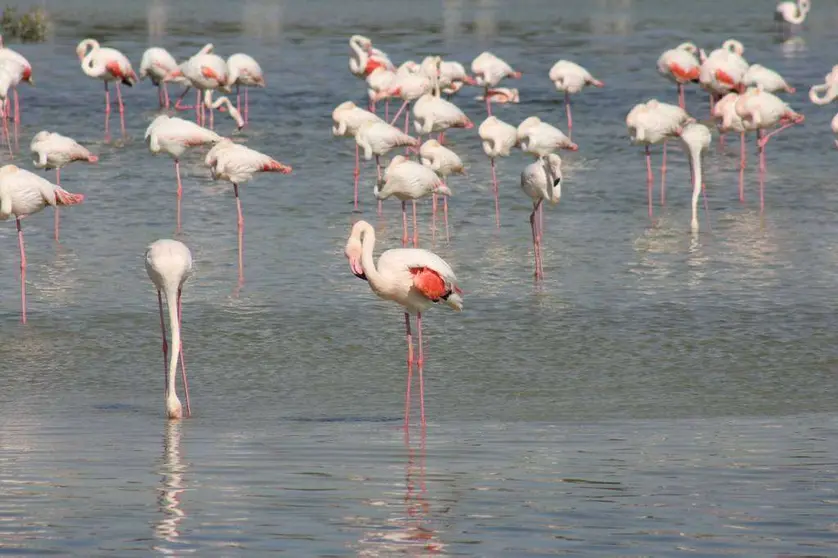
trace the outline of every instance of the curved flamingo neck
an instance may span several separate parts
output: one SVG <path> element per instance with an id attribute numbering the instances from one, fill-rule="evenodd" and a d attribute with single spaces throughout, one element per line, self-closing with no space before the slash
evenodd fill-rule
<path id="1" fill-rule="evenodd" d="M 350 58 L 350 65 L 353 73 L 361 73 L 365 68 L 367 64 L 368 55 L 358 43 L 357 39 L 351 38 L 349 44 L 355 55 L 355 58 Z"/>
<path id="2" fill-rule="evenodd" d="M 371 287 L 376 290 L 381 290 L 384 286 L 384 281 L 376 266 L 373 253 L 376 241 L 374 228 L 368 223 L 364 222 L 360 222 L 357 226 L 359 227 L 358 234 L 360 236 L 362 248 L 361 262 L 364 272 Z"/>
<path id="3" fill-rule="evenodd" d="M 178 314 L 178 289 L 168 284 L 164 290 L 168 310 L 172 341 L 169 365 L 166 380 L 166 404 L 167 414 L 169 418 L 181 418 L 182 408 L 176 393 L 176 388 L 175 384 L 178 360 L 180 355 L 181 345 L 181 339 L 180 324 Z"/>

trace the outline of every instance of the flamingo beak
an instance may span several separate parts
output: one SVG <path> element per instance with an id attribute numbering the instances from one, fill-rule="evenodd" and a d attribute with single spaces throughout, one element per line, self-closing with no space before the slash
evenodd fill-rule
<path id="1" fill-rule="evenodd" d="M 357 277 L 363 280 L 367 280 L 366 276 L 358 258 L 356 257 L 350 257 L 349 260 L 350 268 L 353 274 Z"/>
<path id="2" fill-rule="evenodd" d="M 463 80 L 464 83 L 468 85 L 473 86 L 477 85 L 477 82 L 473 77 L 466 75 Z"/>

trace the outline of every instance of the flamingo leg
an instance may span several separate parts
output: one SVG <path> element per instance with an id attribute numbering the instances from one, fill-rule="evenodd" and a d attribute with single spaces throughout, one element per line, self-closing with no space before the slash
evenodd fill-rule
<path id="1" fill-rule="evenodd" d="M 163 92 L 164 102 L 164 108 L 167 109 L 170 107 L 170 100 L 167 85 L 165 82 L 160 84 Z"/>
<path id="2" fill-rule="evenodd" d="M 408 105 L 409 103 L 410 102 L 405 100 L 390 123 L 390 125 L 395 125 L 395 123 L 399 118 L 401 114 L 405 109 Z"/>
<path id="3" fill-rule="evenodd" d="M 490 90 L 488 84 L 485 88 L 484 97 L 488 116 L 492 116 L 491 107 L 490 97 L 489 92 Z"/>
<path id="4" fill-rule="evenodd" d="M 238 83 L 236 86 L 236 107 L 239 112 L 241 112 L 241 105 L 240 103 L 241 99 L 240 90 L 240 86 Z"/>
<path id="5" fill-rule="evenodd" d="M 182 377 L 184 388 L 186 407 L 186 411 L 187 417 L 191 417 L 191 411 L 187 377 L 185 368 L 183 344 L 181 339 L 180 348 L 180 361 Z M 177 303 L 178 321 L 182 326 L 182 289 L 179 287 L 177 294 Z"/>
<path id="6" fill-rule="evenodd" d="M 59 206 L 56 204 L 54 207 L 54 237 L 55 241 L 59 241 L 59 231 L 60 213 Z M 56 168 L 56 185 L 60 186 L 60 168 Z"/>
<path id="7" fill-rule="evenodd" d="M 740 153 L 739 186 L 739 198 L 740 202 L 745 202 L 744 191 L 744 175 L 746 164 L 746 140 L 745 133 L 744 131 L 740 133 Z"/>
<path id="8" fill-rule="evenodd" d="M 377 179 L 379 186 L 382 181 L 382 177 L 380 161 L 380 155 L 375 156 L 376 161 Z M 382 215 L 382 200 L 378 200 L 378 216 L 381 217 Z"/>
<path id="9" fill-rule="evenodd" d="M 543 235 L 543 215 L 544 207 L 543 202 L 539 202 L 538 211 L 538 219 L 539 221 L 537 230 L 538 248 L 538 264 L 539 274 L 542 279 L 544 278 L 543 261 L 542 245 Z"/>
<path id="10" fill-rule="evenodd" d="M 418 236 L 417 213 L 417 209 L 416 200 L 412 200 L 413 225 L 413 244 L 414 248 L 418 246 L 419 240 Z"/>
<path id="11" fill-rule="evenodd" d="M 208 101 L 206 104 L 206 109 L 208 110 L 209 114 L 209 120 L 210 124 L 209 126 L 210 130 L 214 130 L 214 110 L 212 106 Z"/>
<path id="12" fill-rule="evenodd" d="M 19 100 L 17 88 L 16 87 L 13 89 L 14 103 L 14 120 L 15 124 L 20 124 L 20 117 Z"/>
<path id="13" fill-rule="evenodd" d="M 530 220 L 532 232 L 533 246 L 534 255 L 535 263 L 535 278 L 538 279 L 539 277 L 539 264 L 538 241 L 538 234 L 537 230 L 536 217 L 538 206 L 536 203 L 530 216 Z"/>
<path id="14" fill-rule="evenodd" d="M 431 226 L 432 238 L 432 243 L 435 243 L 436 222 L 437 204 L 437 195 L 433 193 L 432 198 L 432 222 Z"/>
<path id="15" fill-rule="evenodd" d="M 175 111 L 183 111 L 192 109 L 193 107 L 180 104 L 190 89 L 188 85 L 181 94 L 176 100 L 174 107 Z"/>
<path id="16" fill-rule="evenodd" d="M 652 198 L 653 178 L 651 160 L 651 152 L 649 144 L 645 145 L 645 153 L 647 169 L 647 188 L 648 210 L 649 219 L 653 219 L 653 207 Z"/>
<path id="17" fill-rule="evenodd" d="M 177 183 L 177 190 L 176 194 L 177 198 L 177 206 L 176 229 L 176 233 L 181 233 L 181 211 L 182 189 L 182 185 L 180 173 L 179 168 L 179 160 L 175 159 L 174 163 L 175 167 Z"/>
<path id="18" fill-rule="evenodd" d="M 413 366 L 413 346 L 411 329 L 410 324 L 410 315 L 406 311 L 404 314 L 405 319 L 406 337 L 408 353 L 407 359 L 408 367 L 407 383 L 405 397 L 405 430 L 409 428 L 410 407 L 411 399 L 411 389 Z"/>
<path id="19" fill-rule="evenodd" d="M 157 293 L 158 297 L 158 302 L 162 339 L 162 346 L 164 369 L 164 388 L 168 390 L 168 386 L 166 382 L 166 377 L 168 373 L 168 348 L 167 337 L 164 318 L 162 296 L 159 289 Z"/>
<path id="20" fill-rule="evenodd" d="M 248 95 L 249 89 L 246 85 L 244 91 L 245 102 L 245 106 L 244 119 L 246 126 L 249 122 L 249 100 Z"/>
<path id="21" fill-rule="evenodd" d="M 423 374 L 424 356 L 423 345 L 422 322 L 422 316 L 421 312 L 417 312 L 418 346 L 418 351 L 419 355 L 417 363 L 418 365 L 420 398 L 420 423 L 423 428 L 426 426 L 424 404 L 424 387 Z"/>
<path id="22" fill-rule="evenodd" d="M 448 205 L 447 201 L 448 197 L 443 195 L 444 218 L 445 222 L 446 238 L 446 242 L 450 242 L 450 238 L 448 218 Z"/>
<path id="23" fill-rule="evenodd" d="M 110 141 L 109 124 L 109 118 L 111 110 L 108 83 L 107 81 L 104 82 L 105 94 L 105 141 Z"/>
<path id="24" fill-rule="evenodd" d="M 164 107 L 164 101 L 162 85 L 164 84 L 160 84 L 159 86 L 158 84 L 158 99 L 159 107 L 162 108 Z"/>
<path id="25" fill-rule="evenodd" d="M 491 169 L 495 202 L 496 224 L 496 228 L 500 229 L 499 204 L 499 190 L 496 173 L 495 164 L 495 158 L 490 158 Z"/>
<path id="26" fill-rule="evenodd" d="M 238 242 L 238 254 L 239 276 L 239 282 L 243 283 L 244 279 L 243 270 L 243 244 L 244 222 L 238 189 L 238 185 L 234 182 L 234 193 L 236 198 L 237 212 Z"/>
<path id="27" fill-rule="evenodd" d="M 354 178 L 354 210 L 357 211 L 359 210 L 359 179 L 360 173 L 359 146 L 356 141 L 355 148 L 355 164 L 353 176 Z"/>
<path id="28" fill-rule="evenodd" d="M 665 188 L 666 170 L 667 144 L 664 140 L 663 147 L 663 160 L 661 170 L 661 185 L 660 202 L 663 207 L 665 204 Z"/>
<path id="29" fill-rule="evenodd" d="M 204 108 L 201 97 L 201 91 L 196 89 L 196 101 L 195 105 L 196 115 L 196 122 L 200 125 L 204 125 Z"/>
<path id="30" fill-rule="evenodd" d="M 572 127 L 573 129 L 572 118 L 571 105 L 570 96 L 569 92 L 565 91 L 565 104 L 567 121 L 568 129 L 568 139 L 572 139 Z"/>
<path id="31" fill-rule="evenodd" d="M 407 247 L 408 239 L 408 230 L 406 208 L 406 201 L 402 200 L 401 204 L 402 208 L 403 224 L 402 247 Z"/>
<path id="32" fill-rule="evenodd" d="M 23 235 L 21 226 L 20 217 L 16 217 L 16 225 L 18 236 L 20 255 L 20 266 L 21 288 L 21 293 L 22 323 L 26 325 L 26 290 L 25 286 L 26 274 L 26 260 Z"/>
<path id="33" fill-rule="evenodd" d="M 685 95 L 684 86 L 681 82 L 677 84 L 678 89 L 679 107 L 682 109 L 686 110 L 685 107 Z"/>
<path id="34" fill-rule="evenodd" d="M 125 138 L 126 134 L 124 115 L 124 106 L 121 94 L 120 82 L 116 82 L 116 87 L 120 117 L 120 120 L 122 137 Z"/>
<path id="35" fill-rule="evenodd" d="M 405 111 L 404 130 L 404 134 L 409 134 L 409 126 L 410 106 L 410 102 L 407 102 L 407 107 Z M 406 147 L 406 152 L 407 154 L 408 150 Z"/>
<path id="36" fill-rule="evenodd" d="M 13 154 L 11 142 L 11 135 L 9 131 L 8 122 L 9 107 L 8 106 L 8 98 L 7 101 L 3 103 L 2 117 L 3 123 L 3 134 L 6 139 L 9 151 L 10 157 L 13 157 Z"/>

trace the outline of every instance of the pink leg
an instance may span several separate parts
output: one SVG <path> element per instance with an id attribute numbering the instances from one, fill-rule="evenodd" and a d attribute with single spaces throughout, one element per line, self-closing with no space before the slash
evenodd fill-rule
<path id="1" fill-rule="evenodd" d="M 187 87 L 181 94 L 176 101 L 174 107 L 175 111 L 183 111 L 192 109 L 193 107 L 182 105 L 182 101 L 191 88 Z M 197 118 L 197 111 L 196 113 L 196 120 Z"/>
<path id="2" fill-rule="evenodd" d="M 245 124 L 249 124 L 249 100 L 248 95 L 249 89 L 246 85 L 244 94 L 245 98 L 245 109 L 244 116 Z"/>
<path id="3" fill-rule="evenodd" d="M 177 183 L 177 206 L 176 229 L 176 233 L 181 233 L 181 211 L 182 189 L 182 185 L 181 178 L 179 170 L 179 160 L 175 158 L 175 167 Z"/>
<path id="4" fill-rule="evenodd" d="M 203 107 L 201 97 L 201 92 L 196 89 L 196 101 L 195 105 L 196 119 L 196 123 L 203 126 L 203 117 L 202 119 Z"/>
<path id="5" fill-rule="evenodd" d="M 416 200 L 412 200 L 413 225 L 413 244 L 414 248 L 418 247 L 419 241 L 417 219 L 417 209 Z"/>
<path id="6" fill-rule="evenodd" d="M 740 159 L 739 182 L 739 196 L 740 202 L 745 202 L 744 191 L 744 175 L 746 164 L 746 140 L 745 133 L 744 131 L 740 133 Z"/>
<path id="7" fill-rule="evenodd" d="M 492 116 L 491 107 L 490 97 L 489 92 L 489 88 L 490 87 L 486 86 L 484 94 L 484 97 L 488 116 Z"/>
<path id="8" fill-rule="evenodd" d="M 239 112 L 241 112 L 241 103 L 240 86 L 236 84 L 236 107 Z"/>
<path id="9" fill-rule="evenodd" d="M 437 141 L 442 145 L 446 144 L 445 143 L 445 131 L 440 131 L 442 132 L 439 132 Z"/>
<path id="10" fill-rule="evenodd" d="M 26 261 L 23 235 L 19 216 L 16 219 L 16 224 L 18 235 L 20 255 L 21 295 L 22 323 L 26 325 L 26 291 L 25 287 L 26 273 Z"/>
<path id="11" fill-rule="evenodd" d="M 158 302 L 160 317 L 160 321 L 162 337 L 162 346 L 164 369 L 164 386 L 168 386 L 165 381 L 168 373 L 168 348 L 167 337 L 164 318 L 162 296 L 160 291 L 158 289 Z"/>
<path id="12" fill-rule="evenodd" d="M 6 139 L 9 151 L 10 157 L 14 156 L 11 143 L 11 136 L 9 131 L 8 122 L 8 117 L 10 109 L 8 99 L 3 105 L 2 115 L 3 127 L 3 134 Z"/>
<path id="13" fill-rule="evenodd" d="M 124 115 L 124 106 L 121 94 L 120 82 L 116 82 L 116 89 L 117 93 L 119 110 L 120 114 L 120 120 L 122 136 L 124 138 L 126 137 L 126 133 Z"/>
<path id="14" fill-rule="evenodd" d="M 191 411 L 187 377 L 185 367 L 183 346 L 181 339 L 180 350 L 180 361 L 182 377 L 184 388 L 186 407 L 186 413 L 187 417 L 191 417 Z M 182 289 L 178 288 L 177 301 L 178 321 L 182 324 Z"/>
<path id="15" fill-rule="evenodd" d="M 20 119 L 19 100 L 17 88 L 15 87 L 13 91 L 15 112 L 14 113 L 14 122 L 19 125 Z"/>
<path id="16" fill-rule="evenodd" d="M 726 136 L 724 132 L 721 132 L 719 136 L 719 145 L 720 149 L 724 149 L 726 145 Z"/>
<path id="17" fill-rule="evenodd" d="M 433 193 L 432 198 L 432 221 L 431 225 L 432 239 L 432 243 L 436 244 L 435 243 L 436 222 L 437 204 L 437 195 Z"/>
<path id="18" fill-rule="evenodd" d="M 424 389 L 423 374 L 424 356 L 423 345 L 422 322 L 422 316 L 421 312 L 417 312 L 418 346 L 418 351 L 419 355 L 418 360 L 419 385 L 420 395 L 420 422 L 423 428 L 426 426 L 424 406 Z"/>
<path id="19" fill-rule="evenodd" d="M 354 210 L 357 211 L 359 210 L 359 178 L 360 174 L 359 149 L 357 142 L 356 141 L 355 150 L 355 154 L 354 181 Z"/>
<path id="20" fill-rule="evenodd" d="M 403 229 L 402 244 L 403 248 L 407 247 L 408 239 L 408 230 L 406 208 L 406 201 L 403 200 L 401 203 L 402 208 L 403 220 Z"/>
<path id="21" fill-rule="evenodd" d="M 706 193 L 706 188 L 704 183 L 701 184 L 702 189 L 702 193 L 704 205 L 705 213 L 705 217 L 707 224 L 708 230 L 712 229 L 711 228 L 710 223 L 709 208 Z"/>
<path id="22" fill-rule="evenodd" d="M 162 108 L 164 107 L 163 85 L 162 83 L 161 83 L 158 87 L 158 99 L 159 107 Z"/>
<path id="23" fill-rule="evenodd" d="M 410 407 L 411 399 L 411 386 L 413 366 L 413 349 L 412 336 L 410 324 L 410 315 L 405 311 L 405 317 L 406 337 L 408 352 L 407 360 L 408 364 L 408 373 L 405 400 L 405 429 L 409 428 Z"/>
<path id="24" fill-rule="evenodd" d="M 496 174 L 495 163 L 495 159 L 491 158 L 490 160 L 492 176 L 494 195 L 495 199 L 496 221 L 496 228 L 500 228 L 499 207 L 499 189 Z"/>
<path id="25" fill-rule="evenodd" d="M 236 199 L 237 210 L 238 242 L 238 253 L 239 275 L 239 282 L 243 283 L 244 279 L 243 270 L 243 242 L 244 222 L 238 189 L 238 185 L 234 183 L 234 192 Z"/>
<path id="26" fill-rule="evenodd" d="M 565 101 L 566 113 L 568 129 L 568 139 L 572 139 L 572 117 L 570 95 L 566 90 L 565 95 Z"/>
<path id="27" fill-rule="evenodd" d="M 108 82 L 104 82 L 105 94 L 105 141 L 110 141 L 109 124 L 109 118 L 111 110 L 110 103 L 109 93 Z"/>
<path id="28" fill-rule="evenodd" d="M 539 280 L 539 271 L 540 267 L 539 262 L 538 239 L 537 212 L 539 205 L 537 204 L 533 209 L 530 218 L 532 232 L 533 246 L 535 265 L 535 278 Z"/>
<path id="29" fill-rule="evenodd" d="M 653 178 L 651 162 L 651 157 L 650 146 L 646 144 L 645 148 L 645 152 L 647 168 L 647 187 L 648 209 L 649 218 L 652 219 L 653 217 L 653 205 L 652 201 L 653 187 Z"/>
<path id="30" fill-rule="evenodd" d="M 390 123 L 391 125 L 395 125 L 395 123 L 399 118 L 399 117 L 408 105 L 409 103 L 408 101 L 404 101 L 394 117 Z"/>
<path id="31" fill-rule="evenodd" d="M 539 274 L 542 279 L 544 278 L 543 261 L 542 245 L 543 235 L 543 218 L 544 206 L 542 201 L 538 208 L 538 218 L 539 222 L 537 231 L 538 247 L 539 258 L 538 259 Z"/>
<path id="32" fill-rule="evenodd" d="M 210 130 L 214 130 L 214 110 L 211 105 L 205 108 L 209 111 L 209 120 L 210 124 L 209 126 Z"/>
<path id="33" fill-rule="evenodd" d="M 450 242 L 450 238 L 448 218 L 448 205 L 447 201 L 448 197 L 447 196 L 443 196 L 444 217 L 445 221 L 446 239 L 447 242 Z"/>
<path id="34" fill-rule="evenodd" d="M 709 95 L 710 115 L 711 120 L 712 118 L 713 111 L 715 104 L 715 96 L 712 92 Z"/>
<path id="35" fill-rule="evenodd" d="M 59 230 L 60 214 L 58 205 L 54 205 L 54 239 L 59 242 Z M 56 185 L 60 186 L 60 168 L 56 168 Z"/>
<path id="36" fill-rule="evenodd" d="M 382 178 L 381 168 L 380 161 L 380 157 L 377 155 L 375 156 L 376 162 L 377 178 L 378 184 L 381 184 Z M 381 217 L 382 215 L 382 201 L 378 199 L 378 216 Z"/>
<path id="37" fill-rule="evenodd" d="M 663 160 L 661 170 L 661 185 L 660 202 L 663 207 L 665 204 L 665 187 L 666 171 L 666 167 L 667 145 L 665 140 L 663 146 Z"/>
<path id="38" fill-rule="evenodd" d="M 410 108 L 410 104 L 408 101 L 407 106 L 407 107 L 405 111 L 404 124 L 404 132 L 405 134 L 409 134 L 409 124 Z"/>
<path id="39" fill-rule="evenodd" d="M 685 109 L 684 87 L 682 83 L 678 83 L 677 86 L 678 92 L 679 106 L 681 109 Z"/>
<path id="40" fill-rule="evenodd" d="M 384 120 L 387 121 L 389 120 L 389 98 L 388 98 L 386 99 L 385 100 L 385 115 Z"/>

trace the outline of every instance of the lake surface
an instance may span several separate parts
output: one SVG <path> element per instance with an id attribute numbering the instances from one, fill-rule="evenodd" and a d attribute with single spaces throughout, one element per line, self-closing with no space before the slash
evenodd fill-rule
<path id="1" fill-rule="evenodd" d="M 17 246 L 13 221 L 0 227 L 0 555 L 147 556 L 153 554 L 215 556 L 361 556 L 426 555 L 493 556 L 838 556 L 838 383 L 836 379 L 836 155 L 829 123 L 836 109 L 810 105 L 806 93 L 836 62 L 838 6 L 818 3 L 797 40 L 784 42 L 773 29 L 773 2 L 529 1 L 518 3 L 451 1 L 150 2 L 51 0 L 54 34 L 46 44 L 10 44 L 32 61 L 37 86 L 20 88 L 23 119 L 17 163 L 32 169 L 27 148 L 33 133 L 46 128 L 72 136 L 100 155 L 98 166 L 71 165 L 62 172 L 62 186 L 86 194 L 85 204 L 62 211 L 62 242 L 53 242 L 51 210 L 26 219 L 29 325 L 20 326 Z M 563 127 L 564 109 L 546 74 L 557 58 L 575 59 L 607 84 L 573 98 L 577 153 L 564 154 L 565 187 L 560 205 L 545 210 L 544 283 L 533 285 L 529 201 L 519 189 L 519 174 L 530 159 L 519 152 L 499 161 L 502 228 L 495 230 L 489 166 L 474 131 L 453 130 L 447 137 L 468 166 L 468 176 L 450 178 L 452 242 L 432 242 L 424 203 L 422 247 L 431 247 L 454 266 L 466 295 L 463 314 L 436 307 L 425 315 L 427 433 L 402 431 L 405 349 L 400 308 L 377 299 L 349 270 L 342 250 L 352 221 L 353 142 L 331 137 L 331 109 L 346 99 L 365 102 L 365 86 L 347 71 L 348 36 L 367 34 L 398 63 L 436 53 L 467 63 L 488 48 L 522 71 L 520 105 L 494 107 L 496 116 L 515 124 L 532 113 Z M 142 136 L 157 110 L 157 94 L 148 82 L 124 91 L 129 139 L 103 143 L 103 87 L 82 74 L 73 49 L 87 35 L 125 52 L 137 67 L 144 48 L 159 44 L 183 60 L 210 40 L 222 56 L 245 51 L 261 62 L 270 87 L 251 93 L 251 125 L 235 137 L 295 168 L 290 176 L 261 176 L 243 187 L 246 284 L 236 286 L 236 213 L 231 187 L 211 180 L 198 151 L 184 158 L 183 240 L 193 251 L 196 272 L 184 290 L 184 341 L 194 417 L 178 423 L 165 421 L 156 295 L 142 265 L 145 247 L 175 233 L 175 185 L 172 161 L 149 153 Z M 738 202 L 738 139 L 714 145 L 704 161 L 710 211 L 698 236 L 689 233 L 689 172 L 680 147 L 670 148 L 666 206 L 647 217 L 643 150 L 629 144 L 623 119 L 633 104 L 655 97 L 674 103 L 677 90 L 654 71 L 660 52 L 690 38 L 709 50 L 731 36 L 745 43 L 747 59 L 779 70 L 799 91 L 787 98 L 808 120 L 777 136 L 767 147 L 766 212 L 759 214 L 755 149 L 750 142 L 746 203 Z M 363 216 L 377 226 L 380 250 L 401 244 L 398 203 L 386 203 L 383 219 L 375 217 L 370 164 L 362 166 Z M 454 99 L 477 124 L 485 112 L 468 88 Z M 707 95 L 688 87 L 687 109 L 705 119 Z M 222 116 L 216 128 L 230 134 L 233 123 Z"/>

